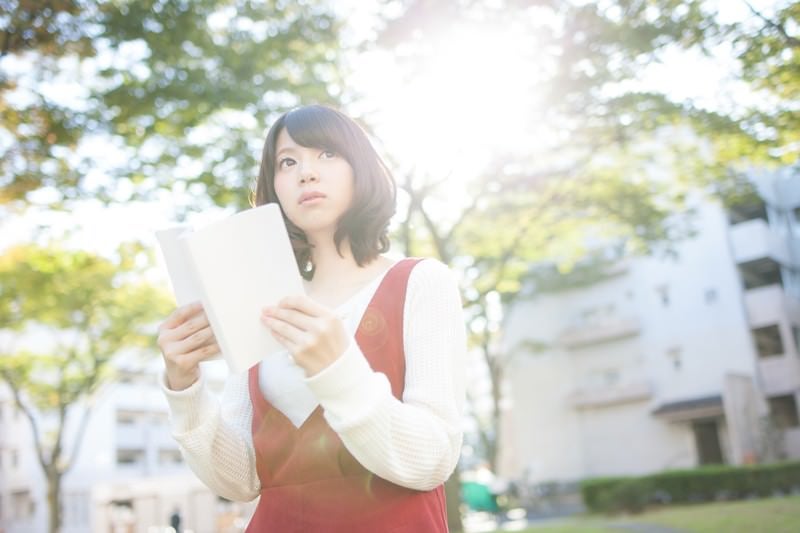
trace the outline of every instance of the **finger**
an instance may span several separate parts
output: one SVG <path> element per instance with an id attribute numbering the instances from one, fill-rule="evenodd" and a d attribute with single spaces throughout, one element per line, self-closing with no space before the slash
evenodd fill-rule
<path id="1" fill-rule="evenodd" d="M 290 354 L 296 351 L 296 346 L 291 341 L 274 330 L 270 330 L 270 334 L 274 337 L 276 341 L 284 347 Z"/>
<path id="2" fill-rule="evenodd" d="M 314 331 L 319 328 L 315 326 L 317 319 L 301 311 L 295 309 L 282 307 L 271 307 L 263 309 L 262 316 L 274 318 L 288 323 L 303 331 Z"/>
<path id="3" fill-rule="evenodd" d="M 300 295 L 298 296 L 292 296 L 284 298 L 279 303 L 277 307 L 296 310 L 313 317 L 325 317 L 333 314 L 332 310 L 325 306 L 317 302 L 305 295 Z"/>
<path id="4" fill-rule="evenodd" d="M 265 325 L 273 332 L 277 333 L 298 348 L 308 342 L 308 334 L 289 323 L 272 317 L 264 317 L 262 320 Z"/>
<path id="5" fill-rule="evenodd" d="M 201 310 L 202 310 L 202 303 L 198 301 L 188 304 L 179 307 L 170 314 L 164 322 L 163 325 L 165 328 L 174 329 Z"/>
<path id="6" fill-rule="evenodd" d="M 210 326 L 207 316 L 204 312 L 200 312 L 189 319 L 176 329 L 174 330 L 175 336 L 177 340 L 182 340 L 199 331 Z"/>
<path id="7" fill-rule="evenodd" d="M 187 364 L 194 365 L 202 361 L 212 358 L 221 353 L 221 349 L 217 343 L 213 342 L 204 346 L 200 347 L 185 355 Z"/>
<path id="8" fill-rule="evenodd" d="M 159 331 L 159 344 L 183 341 L 193 334 L 205 328 L 210 327 L 207 317 L 202 310 L 199 313 L 189 318 L 189 319 L 173 329 L 163 328 Z"/>
<path id="9" fill-rule="evenodd" d="M 209 343 L 209 341 L 216 341 L 213 332 L 210 327 L 206 327 L 192 334 L 183 340 L 176 343 L 176 347 L 179 353 L 188 353 Z"/>

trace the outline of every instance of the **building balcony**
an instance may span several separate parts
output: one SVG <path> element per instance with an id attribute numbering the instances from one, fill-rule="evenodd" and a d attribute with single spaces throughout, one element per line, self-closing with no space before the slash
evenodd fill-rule
<path id="1" fill-rule="evenodd" d="M 744 301 L 749 325 L 755 327 L 768 324 L 774 324 L 783 321 L 786 314 L 785 305 L 785 294 L 782 286 L 778 284 L 774 284 L 747 290 L 744 294 Z"/>
<path id="2" fill-rule="evenodd" d="M 569 399 L 572 406 L 579 409 L 584 408 L 608 406 L 618 404 L 649 400 L 652 395 L 652 390 L 649 384 L 643 380 L 640 380 L 627 383 L 605 387 L 581 388 L 576 389 L 570 394 Z"/>
<path id="3" fill-rule="evenodd" d="M 796 357 L 784 355 L 764 358 L 760 358 L 758 362 L 759 372 L 764 393 L 768 396 L 773 396 L 792 393 L 800 388 L 800 361 Z"/>
<path id="4" fill-rule="evenodd" d="M 784 286 L 783 274 L 780 263 L 769 257 L 763 257 L 744 263 L 739 263 L 737 266 L 744 285 L 744 290 L 750 290 L 773 285 Z"/>
<path id="5" fill-rule="evenodd" d="M 770 230 L 768 223 L 760 217 L 733 225 L 730 229 L 730 238 L 734 259 L 737 264 L 750 262 L 762 258 L 770 258 L 779 263 L 787 263 L 789 259 L 788 249 L 785 240 Z"/>
<path id="6" fill-rule="evenodd" d="M 621 339 L 638 335 L 641 329 L 639 321 L 634 318 L 605 318 L 603 319 L 596 319 L 571 326 L 562 332 L 558 339 L 559 343 L 568 349 L 573 349 Z"/>

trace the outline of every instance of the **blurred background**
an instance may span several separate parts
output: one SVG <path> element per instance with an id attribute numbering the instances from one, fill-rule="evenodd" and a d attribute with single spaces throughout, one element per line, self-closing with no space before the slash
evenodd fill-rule
<path id="1" fill-rule="evenodd" d="M 459 469 L 447 484 L 451 530 L 603 531 L 660 524 L 684 531 L 799 531 L 800 527 L 800 108 L 800 3 L 786 0 L 441 0 L 0 0 L 0 532 L 83 532 L 242 531 L 254 506 L 216 498 L 190 473 L 169 433 L 167 409 L 156 380 L 162 365 L 155 339 L 157 325 L 175 306 L 153 232 L 178 223 L 198 227 L 248 207 L 265 132 L 279 114 L 299 104 L 326 103 L 339 107 L 362 123 L 395 174 L 400 190 L 392 231 L 394 254 L 437 257 L 449 265 L 460 279 L 470 344 L 465 442 Z M 216 391 L 226 379 L 224 363 L 207 364 Z"/>

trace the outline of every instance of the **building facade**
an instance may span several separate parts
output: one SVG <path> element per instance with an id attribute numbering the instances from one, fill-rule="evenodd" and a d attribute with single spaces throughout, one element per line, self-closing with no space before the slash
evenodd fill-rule
<path id="1" fill-rule="evenodd" d="M 170 435 L 166 402 L 157 384 L 156 370 L 145 372 L 123 372 L 120 379 L 103 390 L 95 403 L 74 464 L 63 479 L 62 492 L 63 533 L 108 532 L 143 533 L 168 531 L 173 513 L 178 513 L 182 531 L 199 533 L 242 531 L 254 507 L 254 503 L 242 504 L 219 499 L 197 479 L 184 463 L 177 445 Z M 46 482 L 34 450 L 29 421 L 15 406 L 9 390 L 0 383 L 0 530 L 4 533 L 40 533 L 47 530 L 48 516 Z M 70 416 L 71 425 L 67 427 L 65 443 L 71 443 L 81 406 L 77 406 Z M 211 379 L 212 386 L 218 391 L 222 385 L 222 379 Z M 222 365 L 218 361 L 206 365 Z"/>
<path id="2" fill-rule="evenodd" d="M 630 475 L 715 463 L 737 464 L 800 457 L 800 353 L 800 171 L 788 169 L 778 173 L 751 175 L 747 200 L 727 209 L 712 200 L 697 201 L 696 237 L 679 243 L 676 258 L 626 258 L 615 263 L 596 282 L 577 288 L 552 292 L 532 290 L 508 311 L 504 325 L 506 353 L 513 353 L 507 372 L 511 408 L 505 411 L 499 468 L 502 475 L 529 483 L 570 482 L 595 476 Z"/>

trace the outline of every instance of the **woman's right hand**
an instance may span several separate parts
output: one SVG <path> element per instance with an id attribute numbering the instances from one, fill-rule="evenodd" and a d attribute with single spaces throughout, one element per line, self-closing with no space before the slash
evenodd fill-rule
<path id="1" fill-rule="evenodd" d="M 199 363 L 221 352 L 209 323 L 205 312 L 200 302 L 195 302 L 177 308 L 160 326 L 157 342 L 165 361 L 168 387 L 173 390 L 182 390 L 190 386 L 198 379 L 200 374 Z"/>

